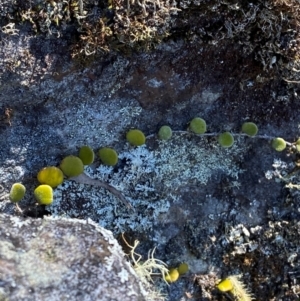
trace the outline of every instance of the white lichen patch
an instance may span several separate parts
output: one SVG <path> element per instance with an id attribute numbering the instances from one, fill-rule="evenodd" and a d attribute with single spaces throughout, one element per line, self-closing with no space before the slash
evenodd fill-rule
<path id="1" fill-rule="evenodd" d="M 120 278 L 120 281 L 122 284 L 127 282 L 129 278 L 129 274 L 128 274 L 127 270 L 123 269 L 118 273 L 118 277 Z"/>
<path id="2" fill-rule="evenodd" d="M 119 164 L 114 168 L 101 165 L 97 168 L 86 167 L 85 172 L 87 176 L 107 183 L 120 191 L 132 207 L 132 211 L 121 203 L 119 199 L 104 188 L 81 184 L 71 181 L 66 181 L 55 190 L 55 199 L 52 205 L 48 207 L 52 214 L 83 218 L 90 218 L 116 233 L 130 230 L 139 231 L 145 231 L 150 230 L 161 215 L 169 211 L 170 203 L 179 199 L 181 194 L 176 191 L 180 187 L 195 185 L 201 189 L 201 185 L 207 185 L 209 181 L 215 181 L 220 174 L 231 178 L 235 182 L 242 170 L 238 167 L 247 149 L 241 141 L 237 140 L 233 147 L 226 149 L 222 148 L 209 138 L 192 135 L 188 133 L 177 133 L 169 142 L 162 142 L 153 150 L 146 146 L 133 148 L 128 145 L 124 145 L 124 150 L 119 155 Z"/>
<path id="3" fill-rule="evenodd" d="M 27 226 L 30 224 L 30 220 L 25 220 L 27 219 L 22 220 L 18 219 L 20 218 L 16 216 L 11 216 L 10 219 L 14 227 L 20 228 L 24 226 L 26 227 Z"/>
<path id="4" fill-rule="evenodd" d="M 196 184 L 206 184 L 215 175 L 219 172 L 236 180 L 238 179 L 238 175 L 244 171 L 239 168 L 238 163 L 242 159 L 246 149 L 242 141 L 237 140 L 235 144 L 230 148 L 223 148 L 212 141 L 208 142 L 208 137 L 200 137 L 190 136 L 186 134 L 181 134 L 176 136 L 169 142 L 161 142 L 159 148 L 155 151 L 155 155 L 158 159 L 156 171 L 157 171 L 158 180 L 162 182 L 164 186 L 174 190 L 174 188 L 193 182 Z"/>

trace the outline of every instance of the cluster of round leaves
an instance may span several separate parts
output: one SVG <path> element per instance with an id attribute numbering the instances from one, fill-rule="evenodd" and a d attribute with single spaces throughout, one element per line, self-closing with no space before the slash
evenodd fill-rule
<path id="1" fill-rule="evenodd" d="M 190 121 L 188 129 L 192 132 L 196 134 L 203 134 L 207 131 L 207 126 L 205 120 L 199 117 L 195 117 Z M 222 132 L 218 137 L 218 142 L 222 147 L 226 148 L 231 147 L 234 143 L 234 139 L 233 135 L 229 132 Z M 251 137 L 255 136 L 257 134 L 258 130 L 257 125 L 252 122 L 245 122 L 242 126 L 242 130 L 241 128 L 242 133 L 246 134 Z"/>
<path id="2" fill-rule="evenodd" d="M 198 117 L 194 117 L 189 123 L 188 130 L 198 135 L 205 134 L 207 130 L 207 125 L 205 119 Z M 220 145 L 225 148 L 231 147 L 234 143 L 234 135 L 227 131 L 218 135 L 217 140 Z M 241 133 L 246 135 L 252 137 L 256 136 L 258 132 L 258 128 L 256 124 L 252 122 L 243 122 L 241 129 Z M 165 125 L 159 129 L 158 134 L 158 138 L 161 140 L 169 140 L 172 136 L 172 130 L 169 126 Z M 278 137 L 273 139 L 271 144 L 273 148 L 277 151 L 282 151 L 287 147 L 287 142 L 282 138 Z M 300 152 L 300 137 L 294 144 L 298 152 Z"/>
<path id="3" fill-rule="evenodd" d="M 41 185 L 35 189 L 34 194 L 39 204 L 48 205 L 52 203 L 53 199 L 53 189 L 63 182 L 65 176 L 69 178 L 79 176 L 84 170 L 84 166 L 92 164 L 94 161 L 95 155 L 93 149 L 88 146 L 82 146 L 79 151 L 78 156 L 69 155 L 62 160 L 59 167 L 51 166 L 46 167 L 40 170 L 37 176 L 38 181 Z M 109 166 L 115 166 L 118 162 L 118 154 L 113 148 L 107 147 L 103 147 L 99 149 L 98 155 L 102 163 Z M 143 132 L 138 129 L 130 129 L 126 134 L 126 139 L 129 144 L 133 146 L 140 146 L 146 143 L 146 138 Z M 188 130 L 196 134 L 204 134 L 207 130 L 206 121 L 199 117 L 195 117 L 189 122 Z M 9 197 L 12 202 L 17 203 L 25 196 L 26 189 L 22 183 L 16 183 L 12 185 Z M 224 132 L 219 134 L 217 140 L 220 145 L 225 148 L 231 147 L 234 143 L 234 136 L 229 132 Z M 241 132 L 253 138 L 258 132 L 258 128 L 256 124 L 252 122 L 246 122 L 242 124 Z M 163 125 L 159 130 L 157 135 L 160 140 L 169 140 L 172 136 L 172 129 L 167 125 Z M 272 140 L 272 147 L 277 151 L 283 151 L 286 147 L 287 143 L 283 138 L 277 137 Z M 294 144 L 294 145 L 300 153 L 300 137 Z M 170 275 L 177 273 L 178 268 L 176 269 L 170 270 Z"/>
<path id="4" fill-rule="evenodd" d="M 176 268 L 171 268 L 168 273 L 165 277 L 165 279 L 168 283 L 172 283 L 177 281 L 181 275 L 183 275 L 188 272 L 189 268 L 188 264 L 186 263 L 182 263 Z"/>
<path id="5" fill-rule="evenodd" d="M 47 185 L 39 185 L 34 191 L 34 195 L 38 203 L 42 205 L 48 205 L 52 203 L 53 199 L 53 190 L 51 186 Z M 20 183 L 14 183 L 11 188 L 9 196 L 11 202 L 16 203 L 17 203 L 22 200 L 25 195 L 26 191 L 26 189 L 24 185 Z"/>
<path id="6" fill-rule="evenodd" d="M 53 189 L 63 183 L 65 177 L 70 178 L 78 176 L 84 171 L 84 166 L 92 164 L 94 161 L 95 155 L 93 149 L 89 146 L 84 145 L 80 148 L 78 156 L 70 155 L 65 157 L 60 163 L 59 167 L 49 166 L 42 168 L 37 175 L 37 179 L 40 184 L 34 191 L 34 195 L 38 203 L 42 205 L 50 205 L 53 201 Z M 109 166 L 115 166 L 118 162 L 118 154 L 113 148 L 107 147 L 103 147 L 99 149 L 98 155 L 102 163 Z M 137 129 L 132 129 L 127 132 L 126 137 L 127 141 L 133 146 L 139 146 L 145 144 L 146 138 L 143 132 Z M 12 185 L 9 196 L 11 202 L 17 203 L 23 199 L 27 190 L 24 185 L 20 183 L 16 183 Z"/>

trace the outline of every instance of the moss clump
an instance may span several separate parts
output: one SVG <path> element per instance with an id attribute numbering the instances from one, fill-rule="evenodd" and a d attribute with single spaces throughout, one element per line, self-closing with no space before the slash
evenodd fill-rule
<path id="1" fill-rule="evenodd" d="M 145 144 L 146 138 L 143 132 L 137 129 L 131 129 L 133 130 L 129 130 L 126 135 L 126 138 L 129 143 L 134 146 L 140 146 L 144 144 Z"/>
<path id="2" fill-rule="evenodd" d="M 194 117 L 196 118 L 192 119 L 189 125 L 189 129 L 193 132 L 197 134 L 204 134 L 206 131 L 206 123 L 204 119 L 198 117 Z"/>
<path id="3" fill-rule="evenodd" d="M 282 138 L 277 137 L 279 138 L 274 138 L 272 141 L 272 146 L 275 150 L 279 152 L 284 150 L 286 147 L 286 141 Z"/>
<path id="4" fill-rule="evenodd" d="M 172 283 L 178 280 L 179 276 L 180 276 L 178 270 L 175 268 L 171 268 L 173 269 L 170 269 L 168 273 L 165 277 L 165 279 L 168 283 Z"/>
<path id="5" fill-rule="evenodd" d="M 227 132 L 225 132 L 220 135 L 219 134 L 218 141 L 219 143 L 222 147 L 227 148 L 232 146 L 234 142 L 234 138 L 231 133 Z"/>
<path id="6" fill-rule="evenodd" d="M 56 187 L 62 183 L 64 178 L 63 172 L 58 168 L 53 166 L 49 166 L 44 168 L 39 171 L 37 177 L 38 181 L 42 184 L 46 184 L 52 187 L 52 188 Z"/>
<path id="7" fill-rule="evenodd" d="M 188 272 L 189 268 L 189 267 L 187 263 L 181 263 L 178 267 L 177 269 L 179 273 L 179 275 L 182 275 Z"/>
<path id="8" fill-rule="evenodd" d="M 118 160 L 118 155 L 116 151 L 114 149 L 106 147 L 104 147 L 99 150 L 99 157 L 103 164 L 110 166 L 113 166 L 117 164 Z"/>
<path id="9" fill-rule="evenodd" d="M 164 140 L 169 140 L 172 136 L 172 129 L 168 126 L 165 125 L 163 126 L 159 129 L 158 135 L 159 139 Z"/>
<path id="10" fill-rule="evenodd" d="M 60 167 L 64 174 L 68 177 L 74 177 L 79 175 L 83 172 L 84 168 L 84 166 L 80 158 L 72 155 L 65 157 L 62 161 L 61 160 Z"/>
<path id="11" fill-rule="evenodd" d="M 79 155 L 78 156 L 82 161 L 84 165 L 89 165 L 93 163 L 94 161 L 94 152 L 92 148 L 88 146 L 82 146 L 79 151 Z"/>
<path id="12" fill-rule="evenodd" d="M 242 132 L 252 137 L 256 135 L 258 131 L 258 128 L 256 124 L 252 122 L 245 122 L 242 126 Z"/>
<path id="13" fill-rule="evenodd" d="M 26 189 L 24 185 L 20 183 L 14 183 L 11 188 L 9 196 L 10 200 L 10 201 L 15 203 L 20 201 L 24 196 L 26 192 Z"/>
<path id="14" fill-rule="evenodd" d="M 53 191 L 52 187 L 48 185 L 42 184 L 43 185 L 39 185 L 34 191 L 34 195 L 39 204 L 44 205 L 50 205 L 53 201 Z"/>

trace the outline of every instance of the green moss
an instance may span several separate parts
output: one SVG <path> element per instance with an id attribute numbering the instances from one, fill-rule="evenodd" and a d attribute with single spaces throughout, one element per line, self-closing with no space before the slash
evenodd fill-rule
<path id="1" fill-rule="evenodd" d="M 133 130 L 129 130 L 126 135 L 126 138 L 129 143 L 134 146 L 140 146 L 144 144 L 145 144 L 146 138 L 143 132 L 137 129 L 131 129 Z"/>
<path id="2" fill-rule="evenodd" d="M 171 269 L 170 269 L 168 273 L 165 277 L 165 279 L 168 283 L 172 283 L 178 280 L 179 276 L 179 273 L 177 269 L 173 268 Z"/>
<path id="3" fill-rule="evenodd" d="M 256 135 L 258 131 L 258 128 L 256 124 L 252 122 L 245 122 L 242 126 L 242 132 L 252 137 Z"/>
<path id="4" fill-rule="evenodd" d="M 103 164 L 110 166 L 113 166 L 117 164 L 118 160 L 118 156 L 117 152 L 113 149 L 112 148 L 104 147 L 99 150 L 99 157 Z"/>
<path id="5" fill-rule="evenodd" d="M 82 161 L 84 165 L 89 165 L 93 163 L 94 161 L 94 152 L 92 148 L 88 146 L 82 146 L 79 151 L 79 157 Z"/>
<path id="6" fill-rule="evenodd" d="M 84 168 L 84 166 L 80 158 L 75 156 L 70 155 L 70 156 L 65 157 L 60 164 L 60 167 L 64 174 L 68 177 L 74 177 L 79 175 L 83 172 Z"/>
<path id="7" fill-rule="evenodd" d="M 189 129 L 193 132 L 197 134 L 204 134 L 206 131 L 206 123 L 204 119 L 198 117 L 194 117 L 196 118 L 192 119 L 189 125 Z"/>
<path id="8" fill-rule="evenodd" d="M 58 168 L 53 166 L 49 166 L 44 168 L 39 171 L 37 177 L 38 181 L 42 184 L 46 184 L 54 188 L 55 187 L 56 187 L 62 183 L 64 178 L 63 172 Z"/>
<path id="9" fill-rule="evenodd" d="M 227 132 L 225 132 L 220 135 L 219 134 L 218 141 L 219 143 L 222 147 L 227 148 L 232 146 L 234 142 L 234 138 L 231 133 Z"/>
<path id="10" fill-rule="evenodd" d="M 172 136 L 172 129 L 168 126 L 165 125 L 163 126 L 159 129 L 158 135 L 159 139 L 163 140 L 167 140 L 171 138 Z"/>
<path id="11" fill-rule="evenodd" d="M 24 196 L 26 192 L 26 189 L 24 185 L 20 183 L 14 183 L 11 188 L 9 196 L 11 202 L 19 202 Z"/>
<path id="12" fill-rule="evenodd" d="M 272 146 L 275 150 L 279 152 L 284 150 L 286 147 L 286 141 L 282 138 L 277 137 L 279 138 L 274 138 L 272 141 Z"/>
<path id="13" fill-rule="evenodd" d="M 181 263 L 178 267 L 177 269 L 179 273 L 179 275 L 182 275 L 188 272 L 189 268 L 189 267 L 187 263 Z"/>
<path id="14" fill-rule="evenodd" d="M 39 185 L 34 191 L 34 195 L 39 204 L 44 205 L 50 205 L 53 201 L 53 191 L 52 187 L 48 185 L 42 184 L 43 185 Z"/>

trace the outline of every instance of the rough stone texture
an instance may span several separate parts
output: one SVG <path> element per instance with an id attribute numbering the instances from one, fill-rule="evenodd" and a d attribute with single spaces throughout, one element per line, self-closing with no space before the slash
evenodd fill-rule
<path id="1" fill-rule="evenodd" d="M 70 59 L 68 51 L 70 40 L 34 34 L 27 23 L 20 27 L 19 36 L 2 35 L 0 103 L 2 112 L 0 125 L 1 137 L 0 146 L 1 212 L 16 214 L 15 206 L 9 202 L 8 193 L 12 184 L 18 180 L 27 186 L 27 195 L 19 204 L 26 216 L 42 216 L 45 212 L 43 207 L 35 205 L 32 192 L 37 183 L 35 174 L 44 166 L 57 165 L 64 156 L 76 153 L 81 145 L 88 144 L 96 151 L 103 146 L 114 147 L 120 155 L 119 164 L 113 169 L 102 166 L 98 160 L 84 171 L 95 180 L 106 181 L 122 192 L 133 207 L 131 211 L 109 192 L 99 187 L 67 181 L 55 190 L 55 201 L 46 213 L 81 218 L 91 218 L 117 235 L 124 230 L 130 242 L 138 238 L 141 242 L 139 252 L 145 259 L 149 250 L 157 247 L 155 256 L 165 261 L 172 267 L 184 261 L 190 265 L 190 273 L 168 288 L 163 282 L 157 284 L 170 301 L 185 300 L 220 300 L 225 299 L 215 289 L 215 280 L 230 274 L 243 274 L 244 281 L 258 300 L 298 300 L 300 292 L 299 271 L 299 154 L 292 149 L 277 154 L 270 146 L 270 140 L 261 136 L 280 136 L 293 143 L 300 135 L 299 92 L 299 61 L 292 55 L 296 50 L 298 31 L 292 29 L 299 15 L 291 22 L 292 14 L 282 1 L 268 1 L 257 1 L 255 5 L 246 1 L 238 1 L 240 6 L 221 1 L 197 1 L 199 8 L 188 7 L 177 21 L 183 26 L 176 29 L 185 33 L 163 43 L 150 52 L 112 53 L 99 56 L 85 67 Z M 185 131 L 189 121 L 198 115 L 207 121 L 209 136 L 201 137 L 184 132 L 176 132 L 170 141 L 163 143 L 156 140 L 156 133 L 160 126 L 167 124 L 177 131 Z M 233 149 L 221 149 L 216 141 L 216 135 L 224 130 L 239 134 L 243 121 L 252 121 L 258 124 L 260 137 L 252 138 L 237 135 Z M 146 146 L 135 150 L 125 142 L 125 132 L 132 127 L 140 128 L 148 137 Z M 275 2 L 281 14 L 272 15 Z"/>
<path id="2" fill-rule="evenodd" d="M 146 300 L 146 294 L 129 263 L 125 260 L 123 251 L 110 232 L 99 226 L 90 220 L 86 221 L 81 220 L 47 217 L 40 219 L 23 218 L 0 214 L 0 279 L 0 300 L 7 300 L 26 301 L 43 300 L 55 301 L 62 300 L 83 300 L 87 301 L 102 300 L 116 300 L 141 301 Z"/>

